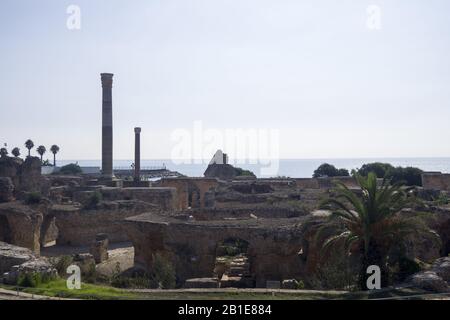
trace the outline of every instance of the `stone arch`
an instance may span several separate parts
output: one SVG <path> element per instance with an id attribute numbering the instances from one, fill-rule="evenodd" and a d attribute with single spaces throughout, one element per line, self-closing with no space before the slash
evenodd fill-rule
<path id="1" fill-rule="evenodd" d="M 47 247 L 55 245 L 59 235 L 59 230 L 56 223 L 56 219 L 55 215 L 49 214 L 45 216 L 44 216 L 40 231 L 40 243 L 42 247 Z"/>
<path id="2" fill-rule="evenodd" d="M 188 207 L 193 208 L 197 208 L 201 207 L 200 198 L 200 191 L 198 187 L 191 183 L 189 183 L 188 188 Z"/>
<path id="3" fill-rule="evenodd" d="M 12 232 L 10 224 L 6 216 L 2 215 L 0 215 L 0 241 L 2 242 L 11 243 L 12 241 Z"/>

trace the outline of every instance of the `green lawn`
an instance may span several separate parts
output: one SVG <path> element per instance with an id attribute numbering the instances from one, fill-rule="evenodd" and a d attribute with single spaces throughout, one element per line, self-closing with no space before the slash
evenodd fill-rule
<path id="1" fill-rule="evenodd" d="M 105 300 L 128 299 L 149 299 L 154 300 L 163 299 L 214 300 L 221 300 L 225 299 L 236 300 L 251 300 L 255 299 L 268 300 L 300 300 L 323 299 L 340 299 L 351 298 L 343 294 L 334 294 L 300 291 L 298 293 L 244 292 L 216 292 L 212 293 L 204 292 L 168 292 L 163 290 L 156 292 L 133 292 L 102 285 L 83 283 L 80 290 L 71 290 L 67 288 L 66 281 L 62 279 L 58 279 L 44 284 L 40 284 L 38 287 L 21 289 L 23 292 L 54 297 L 82 299 L 98 299 Z M 11 290 L 16 290 L 15 286 L 0 285 L 0 287 Z"/>
<path id="2" fill-rule="evenodd" d="M 299 300 L 313 300 L 336 299 L 340 300 L 353 299 L 368 299 L 369 295 L 367 292 L 342 293 L 332 292 L 323 292 L 300 290 L 294 293 L 290 292 L 252 292 L 244 291 L 222 292 L 165 291 L 163 290 L 155 292 L 132 292 L 103 285 L 83 283 L 80 290 L 71 290 L 67 288 L 66 281 L 62 279 L 58 279 L 45 284 L 41 284 L 35 288 L 23 288 L 22 292 L 53 297 L 99 300 L 123 300 L 127 299 L 140 300 L 175 300 L 179 299 L 194 300 Z M 423 293 L 416 290 L 392 290 L 376 292 L 370 294 L 370 298 L 380 298 L 408 296 Z M 16 290 L 16 286 L 9 286 L 0 284 L 0 287 L 11 290 Z"/>

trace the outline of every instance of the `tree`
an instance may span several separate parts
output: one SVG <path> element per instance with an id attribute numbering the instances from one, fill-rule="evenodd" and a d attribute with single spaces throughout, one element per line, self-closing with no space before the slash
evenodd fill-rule
<path id="1" fill-rule="evenodd" d="M 11 153 L 13 154 L 16 158 L 20 156 L 20 149 L 18 147 L 14 147 L 16 148 L 13 148 Z"/>
<path id="2" fill-rule="evenodd" d="M 326 177 L 349 176 L 349 173 L 347 169 L 338 169 L 333 165 L 326 163 L 325 163 L 317 167 L 319 168 L 315 170 L 313 174 L 313 178 Z"/>
<path id="3" fill-rule="evenodd" d="M 34 147 L 34 142 L 30 139 L 29 139 L 25 142 L 25 146 L 28 150 L 28 157 L 30 157 L 30 152 L 33 147 Z"/>
<path id="4" fill-rule="evenodd" d="M 359 175 L 367 177 L 370 172 L 371 172 L 375 173 L 378 178 L 385 178 L 388 171 L 394 169 L 394 168 L 391 164 L 387 163 L 376 162 L 374 163 L 364 164 L 363 166 L 356 171 Z"/>
<path id="5" fill-rule="evenodd" d="M 0 157 L 3 158 L 7 157 L 8 153 L 7 149 L 5 148 L 1 148 L 0 151 Z"/>
<path id="6" fill-rule="evenodd" d="M 56 155 L 59 151 L 60 150 L 59 146 L 55 145 L 52 145 L 50 149 L 50 150 L 53 154 L 54 159 L 53 160 L 53 165 L 56 166 Z"/>
<path id="7" fill-rule="evenodd" d="M 41 145 L 36 149 L 36 150 L 38 154 L 39 154 L 41 159 L 41 164 L 43 161 L 43 155 L 45 154 L 46 150 L 45 146 Z"/>
<path id="8" fill-rule="evenodd" d="M 388 258 L 390 250 L 404 242 L 407 235 L 413 234 L 417 235 L 432 234 L 434 238 L 436 235 L 422 223 L 416 220 L 399 215 L 401 210 L 411 204 L 413 200 L 411 188 L 405 188 L 399 183 L 391 184 L 390 180 L 384 180 L 381 186 L 377 185 L 377 176 L 371 171 L 366 178 L 359 175 L 354 175 L 362 192 L 351 191 L 342 183 L 336 183 L 336 196 L 325 201 L 322 207 L 333 211 L 329 219 L 335 222 L 333 232 L 323 240 L 323 250 L 339 245 L 344 245 L 348 253 L 360 255 L 360 260 L 359 284 L 362 289 L 366 288 L 367 266 L 376 265 L 380 267 L 382 274 L 382 284 L 386 286 L 389 276 Z"/>
<path id="9" fill-rule="evenodd" d="M 82 173 L 82 171 L 79 165 L 73 163 L 66 165 L 62 167 L 61 166 L 60 173 L 63 174 L 78 174 Z"/>
<path id="10" fill-rule="evenodd" d="M 388 163 L 375 162 L 375 163 L 364 164 L 361 168 L 353 172 L 363 176 L 367 176 L 371 172 L 375 173 L 378 178 L 383 178 L 390 179 L 393 183 L 402 182 L 409 186 L 422 186 L 422 180 L 421 176 L 423 172 L 421 169 L 412 167 L 395 167 Z"/>

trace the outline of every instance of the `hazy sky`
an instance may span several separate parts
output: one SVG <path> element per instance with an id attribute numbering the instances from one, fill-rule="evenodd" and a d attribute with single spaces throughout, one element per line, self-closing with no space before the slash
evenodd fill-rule
<path id="1" fill-rule="evenodd" d="M 346 0 L 283 1 L 249 0 L 102 0 L 70 1 L 0 0 L 0 143 L 22 147 L 26 138 L 32 138 L 36 144 L 58 144 L 61 148 L 60 159 L 99 159 L 101 154 L 101 71 L 114 73 L 113 103 L 114 117 L 114 155 L 116 159 L 133 159 L 133 126 L 142 126 L 142 158 L 170 158 L 173 145 L 171 134 L 177 129 L 193 130 L 194 121 L 201 121 L 204 128 L 219 130 L 245 128 L 280 130 L 279 150 L 281 158 L 419 157 L 450 156 L 450 1 L 446 0 Z M 381 10 L 381 30 L 371 30 L 366 26 L 368 5 L 377 5 Z M 81 10 L 81 30 L 67 29 L 67 6 L 78 5 Z"/>

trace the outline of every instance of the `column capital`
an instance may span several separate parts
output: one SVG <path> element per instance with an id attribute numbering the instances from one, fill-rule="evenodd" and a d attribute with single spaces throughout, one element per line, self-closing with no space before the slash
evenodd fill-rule
<path id="1" fill-rule="evenodd" d="M 102 87 L 107 88 L 112 88 L 113 78 L 113 74 L 111 73 L 101 73 L 101 77 Z"/>

